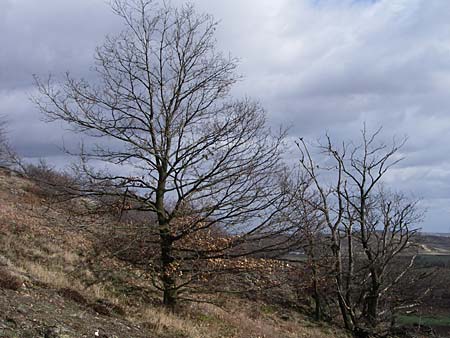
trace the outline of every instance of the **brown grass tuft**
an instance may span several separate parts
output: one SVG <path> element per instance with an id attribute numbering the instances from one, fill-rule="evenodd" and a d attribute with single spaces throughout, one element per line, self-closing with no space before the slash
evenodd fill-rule
<path id="1" fill-rule="evenodd" d="M 63 271 L 59 270 L 57 266 L 51 268 L 44 265 L 36 262 L 25 261 L 21 263 L 24 271 L 35 279 L 42 283 L 52 287 L 60 289 L 67 288 L 73 288 L 81 290 L 82 288 L 81 283 L 72 279 Z"/>
<path id="2" fill-rule="evenodd" d="M 148 330 L 164 337 L 178 337 L 199 338 L 203 338 L 205 337 L 199 329 L 190 321 L 179 317 L 161 308 L 156 308 L 148 307 L 142 311 L 142 326 Z"/>

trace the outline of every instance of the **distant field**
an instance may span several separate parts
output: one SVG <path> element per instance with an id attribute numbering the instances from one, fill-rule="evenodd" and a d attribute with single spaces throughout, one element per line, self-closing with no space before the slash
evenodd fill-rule
<path id="1" fill-rule="evenodd" d="M 416 266 L 419 267 L 450 267 L 450 255 L 419 255 L 416 259 Z"/>
<path id="2" fill-rule="evenodd" d="M 446 317 L 442 316 L 443 317 L 435 316 L 423 316 L 425 317 L 414 315 L 401 315 L 397 317 L 397 319 L 400 324 L 407 325 L 421 325 L 428 326 L 432 327 L 437 326 L 443 327 L 444 326 L 450 327 L 450 316 Z"/>

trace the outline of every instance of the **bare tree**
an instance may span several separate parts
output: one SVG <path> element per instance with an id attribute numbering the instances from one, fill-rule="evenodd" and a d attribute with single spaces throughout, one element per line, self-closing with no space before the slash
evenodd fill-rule
<path id="1" fill-rule="evenodd" d="M 302 155 L 300 162 L 301 166 L 313 183 L 311 188 L 319 199 L 307 202 L 320 213 L 321 217 L 326 225 L 330 251 L 335 260 L 333 269 L 337 300 L 346 328 L 363 337 L 368 332 L 374 332 L 381 321 L 381 315 L 386 313 L 386 293 L 403 277 L 414 261 L 415 255 L 411 254 L 411 261 L 402 269 L 396 269 L 394 274 L 390 268 L 395 262 L 395 258 L 411 246 L 411 240 L 416 231 L 414 225 L 421 220 L 421 214 L 416 201 L 410 201 L 403 195 L 390 192 L 383 188 L 381 180 L 390 169 L 402 159 L 397 154 L 404 141 L 388 146 L 375 141 L 381 130 L 369 135 L 364 126 L 361 144 L 343 143 L 341 147 L 336 147 L 328 135 L 325 143 L 318 146 L 325 157 L 325 165 L 321 166 L 315 161 L 308 145 L 301 139 L 298 145 Z"/>
<path id="2" fill-rule="evenodd" d="M 321 213 L 317 208 L 318 198 L 317 194 L 312 187 L 313 182 L 309 176 L 301 173 L 297 176 L 292 175 L 290 194 L 294 195 L 288 210 L 287 217 L 288 221 L 298 232 L 299 239 L 297 247 L 291 247 L 305 256 L 306 260 L 294 260 L 295 266 L 294 275 L 290 280 L 296 290 L 298 301 L 303 301 L 306 289 L 308 294 L 314 301 L 314 316 L 315 320 L 319 321 L 323 319 L 325 310 L 324 308 L 325 296 L 322 290 L 324 286 L 327 282 L 326 278 L 329 274 L 328 258 L 326 257 L 328 253 L 327 246 L 324 240 L 324 233 L 326 226 Z M 305 278 L 304 273 L 305 269 L 308 273 L 308 278 Z M 299 279 L 300 273 L 304 275 Z"/>
<path id="3" fill-rule="evenodd" d="M 9 168 L 12 164 L 14 164 L 17 159 L 17 157 L 15 153 L 12 149 L 8 141 L 7 135 L 7 120 L 2 116 L 0 116 L 0 167 L 5 167 Z"/>
<path id="4" fill-rule="evenodd" d="M 5 123 L 6 123 L 3 119 L 1 120 L 0 121 L 0 161 L 4 162 L 3 161 L 3 158 L 5 154 L 6 139 L 5 134 Z"/>
<path id="5" fill-rule="evenodd" d="M 101 140 L 95 146 L 90 145 L 82 147 L 80 168 L 86 183 L 81 193 L 87 196 L 115 196 L 123 208 L 154 212 L 157 216 L 157 225 L 148 229 L 157 235 L 159 246 L 157 271 L 165 305 L 176 304 L 179 289 L 188 282 L 179 282 L 181 273 L 179 262 L 191 259 L 224 257 L 231 254 L 227 251 L 251 238 L 264 237 L 287 201 L 279 181 L 284 169 L 280 158 L 282 151 L 284 133 L 273 134 L 266 125 L 264 111 L 259 104 L 247 99 L 234 101 L 230 96 L 230 88 L 240 78 L 235 74 L 236 60 L 226 56 L 216 50 L 215 30 L 217 25 L 209 15 L 197 14 L 190 4 L 177 9 L 168 5 L 158 6 L 154 1 L 142 0 L 125 1 L 116 0 L 112 2 L 113 12 L 123 19 L 126 29 L 116 36 L 107 38 L 104 44 L 97 49 L 94 69 L 100 80 L 95 83 L 74 79 L 68 73 L 63 85 L 36 79 L 41 95 L 35 100 L 41 110 L 52 121 L 57 120 L 64 121 L 76 131 Z M 231 236 L 211 248 L 186 247 L 187 239 L 212 227 L 231 229 L 240 236 Z M 94 170 L 94 165 L 105 164 L 105 170 Z"/>

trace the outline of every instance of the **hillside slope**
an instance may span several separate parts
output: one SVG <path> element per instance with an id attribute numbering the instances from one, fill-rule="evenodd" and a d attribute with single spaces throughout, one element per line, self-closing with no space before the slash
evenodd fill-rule
<path id="1" fill-rule="evenodd" d="M 58 337 L 62 338 L 79 337 L 127 337 L 171 338 L 244 337 L 248 338 L 347 337 L 344 333 L 334 328 L 314 324 L 301 314 L 257 301 L 251 301 L 236 297 L 217 295 L 220 305 L 192 303 L 184 305 L 176 314 L 167 313 L 159 305 L 159 294 L 153 289 L 146 273 L 110 257 L 95 257 L 96 241 L 113 226 L 110 219 L 91 216 L 80 216 L 72 211 L 78 207 L 74 202 L 55 205 L 48 200 L 48 196 L 42 194 L 36 184 L 24 178 L 1 170 L 0 180 L 0 337 Z"/>

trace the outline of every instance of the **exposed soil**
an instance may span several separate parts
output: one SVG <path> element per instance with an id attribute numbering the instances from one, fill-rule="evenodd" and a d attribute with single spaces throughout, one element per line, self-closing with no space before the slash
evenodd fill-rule
<path id="1" fill-rule="evenodd" d="M 64 298 L 55 291 L 36 287 L 29 288 L 25 287 L 18 291 L 6 290 L 0 290 L 0 337 L 43 338 L 95 337 L 97 331 L 100 337 L 151 337 L 148 333 L 144 332 L 142 328 L 114 315 L 110 316 L 100 315 L 90 308 Z"/>

